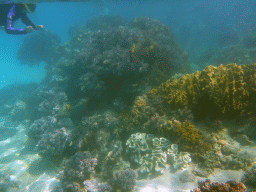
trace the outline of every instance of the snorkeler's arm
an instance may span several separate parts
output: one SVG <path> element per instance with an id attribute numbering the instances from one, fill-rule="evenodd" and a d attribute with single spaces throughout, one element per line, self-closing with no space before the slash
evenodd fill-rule
<path id="1" fill-rule="evenodd" d="M 32 26 L 33 28 L 33 29 L 37 30 L 37 28 L 31 21 L 28 17 L 27 14 L 22 14 L 21 17 L 22 22 L 26 25 L 28 26 Z"/>
<path id="2" fill-rule="evenodd" d="M 14 34 L 18 35 L 22 34 L 26 34 L 28 33 L 24 30 L 26 29 L 17 29 L 13 27 L 14 23 L 13 19 L 15 15 L 15 4 L 10 10 L 7 15 L 7 21 L 6 19 L 5 29 L 6 33 L 10 34 Z"/>

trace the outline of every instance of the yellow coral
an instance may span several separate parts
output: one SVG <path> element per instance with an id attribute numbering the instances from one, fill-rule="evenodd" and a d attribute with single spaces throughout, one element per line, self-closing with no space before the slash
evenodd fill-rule
<path id="1" fill-rule="evenodd" d="M 240 111 L 247 106 L 247 101 L 244 100 L 249 96 L 249 90 L 246 88 L 244 80 L 244 73 L 242 67 L 235 64 L 229 64 L 231 65 L 224 66 L 222 65 L 218 67 L 210 66 L 201 72 L 201 83 L 202 91 L 207 92 L 209 96 L 214 102 L 220 108 L 222 112 L 238 110 Z"/>
<path id="2" fill-rule="evenodd" d="M 200 99 L 204 99 L 206 98 L 209 102 L 213 102 L 219 109 L 222 113 L 238 111 L 242 111 L 248 104 L 248 98 L 251 92 L 256 92 L 256 64 L 244 66 L 244 65 L 239 66 L 235 64 L 230 64 L 225 66 L 221 65 L 219 67 L 209 66 L 201 72 L 196 72 L 192 74 L 188 74 L 183 76 L 179 79 L 171 79 L 167 81 L 158 87 L 151 90 L 147 93 L 149 97 L 151 96 L 160 95 L 163 99 L 166 104 L 170 105 L 175 108 L 181 108 L 186 106 L 192 108 L 200 102 Z"/>
<path id="3" fill-rule="evenodd" d="M 70 104 L 66 104 L 64 105 L 62 110 L 64 114 L 68 114 L 69 115 L 72 109 L 71 110 L 71 105 Z"/>
<path id="4" fill-rule="evenodd" d="M 189 122 L 185 122 L 181 124 L 178 124 L 176 123 L 173 130 L 175 134 L 179 141 L 177 142 L 180 143 L 185 143 L 193 146 L 198 144 L 202 138 L 202 134 L 200 133 L 198 129 L 194 128 L 194 126 Z"/>
<path id="5" fill-rule="evenodd" d="M 147 104 L 146 103 L 145 99 L 141 96 L 140 96 L 136 98 L 135 102 L 135 106 L 137 106 L 139 108 L 143 107 Z"/>
<path id="6" fill-rule="evenodd" d="M 159 45 L 155 42 L 154 42 L 150 39 L 145 39 L 147 40 L 140 41 L 136 44 L 133 44 L 130 49 L 130 53 L 132 58 L 136 60 L 142 60 L 151 63 L 153 62 L 153 64 L 155 60 L 158 59 L 157 56 L 160 56 L 160 49 Z"/>
<path id="7" fill-rule="evenodd" d="M 171 79 L 164 83 L 158 87 L 149 91 L 148 94 L 150 95 L 159 95 L 163 98 L 166 103 L 178 108 L 181 108 L 185 106 L 191 105 L 197 102 L 199 95 L 199 78 L 200 72 L 196 72 L 196 73 L 190 75 L 190 74 L 182 76 L 180 79 Z"/>
<path id="8" fill-rule="evenodd" d="M 132 111 L 132 116 L 135 118 L 132 118 L 132 122 L 136 123 L 137 122 L 141 120 L 143 118 L 143 114 L 147 113 L 148 107 L 150 107 L 146 105 L 146 98 L 142 96 L 139 96 L 135 99 L 134 104 Z"/>

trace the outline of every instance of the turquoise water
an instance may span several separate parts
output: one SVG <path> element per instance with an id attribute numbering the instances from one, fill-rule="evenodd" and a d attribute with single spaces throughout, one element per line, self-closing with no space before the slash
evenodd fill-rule
<path id="1" fill-rule="evenodd" d="M 110 191 L 104 184 L 112 187 L 113 191 L 126 192 L 132 191 L 149 192 L 190 191 L 197 187 L 199 182 L 209 179 L 213 182 L 223 182 L 232 181 L 245 183 L 247 191 L 256 190 L 256 150 L 255 121 L 256 117 L 255 86 L 256 69 L 251 65 L 251 73 L 233 64 L 230 70 L 222 68 L 224 76 L 229 76 L 223 84 L 223 90 L 218 92 L 217 88 L 222 79 L 214 80 L 222 73 L 217 70 L 221 64 L 235 63 L 248 66 L 256 62 L 256 11 L 256 2 L 244 0 L 223 1 L 219 0 L 213 1 L 197 0 L 193 1 L 179 0 L 135 1 L 107 0 L 100 2 L 92 0 L 88 2 L 46 2 L 38 3 L 35 13 L 27 14 L 35 25 L 43 25 L 46 31 L 60 37 L 61 42 L 44 56 L 52 54 L 47 60 L 29 63 L 32 55 L 28 56 L 22 64 L 16 54 L 28 37 L 41 33 L 37 31 L 24 35 L 9 35 L 0 29 L 0 191 L 37 192 L 80 191 L 74 187 L 78 184 L 81 189 L 95 192 Z M 200 98 L 192 105 L 186 104 L 175 109 L 175 99 L 169 103 L 168 96 L 163 96 L 160 90 L 153 90 L 151 96 L 147 91 L 157 87 L 168 79 L 182 80 L 184 75 L 203 70 L 210 65 L 214 65 L 216 70 L 213 82 L 207 89 L 215 89 L 208 98 Z M 119 26 L 106 29 L 112 20 L 124 22 Z M 15 28 L 25 28 L 24 24 L 19 21 L 15 23 Z M 97 29 L 84 25 L 89 21 L 93 21 Z M 194 80 L 186 82 L 193 87 L 198 82 Z M 185 94 L 186 90 L 181 95 L 181 103 L 190 92 Z M 227 90 L 231 91 L 225 97 L 220 94 Z M 242 87 L 239 83 L 241 75 L 244 80 Z M 184 136 L 176 130 L 190 133 Z M 216 98 L 224 99 L 221 105 Z M 187 103 L 197 97 L 196 93 Z M 180 94 L 178 88 L 174 95 Z M 244 91 L 231 92 L 235 89 Z M 226 104 L 228 109 L 222 110 Z M 35 45 L 35 51 L 40 46 Z M 90 156 L 84 151 L 90 151 Z"/>
<path id="2" fill-rule="evenodd" d="M 206 47 L 210 48 L 215 45 L 210 45 L 219 34 L 227 27 L 237 32 L 237 34 L 242 36 L 249 29 L 254 26 L 255 20 L 255 3 L 246 1 L 235 1 L 224 3 L 220 1 L 209 2 L 205 1 L 193 1 L 193 2 L 182 0 L 184 1 L 157 1 L 153 2 L 149 1 L 140 2 L 132 1 L 106 1 L 106 6 L 97 6 L 97 4 L 92 2 L 75 2 L 61 3 L 57 2 L 49 3 L 38 3 L 36 13 L 28 15 L 34 23 L 44 25 L 46 29 L 51 31 L 60 36 L 63 42 L 66 42 L 69 38 L 66 30 L 73 24 L 80 23 L 85 23 L 88 19 L 100 14 L 119 15 L 129 19 L 142 16 L 149 16 L 160 21 L 164 24 L 171 28 L 181 46 L 190 54 L 194 56 L 194 48 L 191 43 L 198 47 Z M 2 86 L 7 84 L 20 82 L 24 83 L 29 82 L 40 82 L 44 75 L 43 65 L 33 68 L 28 68 L 19 64 L 15 57 L 18 48 L 25 36 L 10 36 L 1 31 L 1 80 L 5 81 Z M 24 27 L 19 20 L 17 27 Z M 201 45 L 197 45 L 198 39 Z"/>

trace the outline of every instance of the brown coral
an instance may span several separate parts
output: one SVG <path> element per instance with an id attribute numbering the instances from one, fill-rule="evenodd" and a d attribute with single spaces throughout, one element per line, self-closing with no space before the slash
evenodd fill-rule
<path id="1" fill-rule="evenodd" d="M 186 105 L 190 110 L 201 105 L 207 106 L 202 113 L 207 113 L 215 111 L 216 113 L 221 112 L 224 114 L 238 114 L 248 106 L 249 95 L 256 92 L 256 65 L 254 64 L 245 66 L 243 65 L 230 64 L 225 66 L 221 65 L 219 67 L 209 66 L 201 72 L 197 72 L 185 75 L 178 79 L 170 79 L 158 87 L 149 91 L 147 95 L 151 96 L 160 95 L 166 104 L 176 108 L 184 108 Z"/>
<path id="2" fill-rule="evenodd" d="M 172 140 L 180 146 L 182 150 L 189 151 L 196 148 L 194 147 L 197 146 L 201 145 L 202 137 L 203 139 L 202 134 L 198 129 L 194 128 L 194 127 L 189 121 L 182 123 L 178 121 L 174 120 L 175 121 L 167 121 L 167 124 L 173 128 L 170 131 L 169 137 L 176 137 L 171 139 Z"/>
<path id="3" fill-rule="evenodd" d="M 174 107 L 179 108 L 183 108 L 186 106 L 190 106 L 194 103 L 197 103 L 200 91 L 199 90 L 199 78 L 200 72 L 195 72 L 197 73 L 185 75 L 180 78 L 176 79 L 171 79 L 167 81 L 158 87 L 149 91 L 148 94 L 149 96 L 156 95 L 160 95 L 166 103 L 173 106 Z"/>
<path id="4" fill-rule="evenodd" d="M 133 123 L 140 126 L 151 118 L 153 118 L 159 115 L 162 116 L 164 115 L 164 111 L 161 106 L 162 102 L 161 98 L 157 96 L 153 98 L 149 98 L 145 95 L 141 95 L 143 96 L 139 96 L 134 100 L 134 104 L 132 108 L 131 115 L 130 123 Z"/>
<path id="5" fill-rule="evenodd" d="M 247 101 L 244 101 L 248 98 L 249 92 L 245 85 L 244 78 L 244 71 L 241 66 L 237 66 L 236 64 L 231 64 L 226 66 L 220 65 L 222 66 L 216 67 L 210 66 L 203 70 L 200 75 L 202 91 L 206 92 L 209 96 L 209 98 L 213 100 L 216 105 L 220 108 L 223 113 L 232 111 L 237 110 L 241 111 L 247 105 Z"/>
<path id="6" fill-rule="evenodd" d="M 195 189 L 191 190 L 191 192 L 213 192 L 211 191 L 220 192 L 245 192 L 246 190 L 246 188 L 244 184 L 240 182 L 230 181 L 224 183 L 220 183 L 216 182 L 212 183 L 211 182 L 208 178 L 205 182 L 199 182 L 199 187 Z"/>

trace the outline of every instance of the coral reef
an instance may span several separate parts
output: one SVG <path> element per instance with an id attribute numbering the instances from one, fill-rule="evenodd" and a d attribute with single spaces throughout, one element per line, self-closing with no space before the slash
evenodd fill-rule
<path id="1" fill-rule="evenodd" d="M 180 49 L 169 29 L 158 21 L 150 18 L 141 18 L 132 21 L 130 25 L 124 26 L 122 19 L 115 16 L 108 16 L 104 15 L 92 19 L 87 26 L 82 26 L 78 27 L 77 31 L 73 36 L 71 41 L 57 47 L 56 52 L 51 61 L 46 67 L 49 80 L 56 83 L 63 88 L 68 97 L 68 100 L 75 106 L 82 99 L 87 99 L 87 113 L 95 111 L 98 108 L 117 108 L 116 100 L 124 104 L 121 106 L 128 106 L 138 94 L 147 88 L 148 84 L 157 85 L 166 80 L 168 75 L 177 72 L 184 72 L 190 70 L 187 54 Z M 74 119 L 81 114 L 92 115 L 88 114 L 84 111 L 71 115 L 72 120 L 79 121 L 82 119 Z M 146 22 L 146 29 L 139 28 L 141 22 Z M 114 27 L 109 27 L 109 23 L 117 25 Z"/>
<path id="2" fill-rule="evenodd" d="M 134 170 L 130 169 L 127 169 L 127 170 L 116 173 L 112 182 L 111 183 L 114 190 L 115 191 L 122 191 L 129 192 L 133 191 L 134 188 L 136 183 L 137 174 Z"/>
<path id="3" fill-rule="evenodd" d="M 83 182 L 84 188 L 86 191 L 91 192 L 111 192 L 112 190 L 111 186 L 108 184 L 97 184 L 99 183 L 95 180 L 87 180 Z"/>
<path id="4" fill-rule="evenodd" d="M 29 150 L 34 150 L 40 154 L 44 159 L 49 159 L 61 161 L 63 157 L 63 153 L 67 146 L 71 145 L 71 131 L 73 128 L 73 124 L 71 120 L 66 118 L 60 119 L 57 123 L 57 119 L 54 117 L 49 116 L 47 117 L 43 117 L 39 119 L 34 121 L 32 125 L 30 126 L 27 134 L 28 138 L 26 145 L 26 149 Z"/>
<path id="5" fill-rule="evenodd" d="M 79 30 L 81 25 L 77 23 L 75 24 L 74 24 L 70 26 L 69 26 L 68 30 L 68 34 L 71 38 L 72 37 L 76 35 L 78 30 Z"/>
<path id="6" fill-rule="evenodd" d="M 164 138 L 159 138 L 153 137 L 155 136 L 151 134 L 141 133 L 131 134 L 131 137 L 127 140 L 126 144 L 127 146 L 126 153 L 131 163 L 135 168 L 139 167 L 140 173 L 142 173 L 142 177 L 149 174 L 150 177 L 154 177 L 155 175 L 160 174 L 165 170 L 168 163 L 171 164 L 174 170 L 183 169 L 183 170 L 187 169 L 188 165 L 191 161 L 190 154 L 186 152 L 182 152 L 178 153 L 178 146 L 170 143 L 170 141 Z"/>
<path id="7" fill-rule="evenodd" d="M 80 150 L 89 147 L 90 149 L 101 148 L 102 150 L 109 146 L 110 142 L 116 139 L 118 139 L 118 129 L 119 121 L 115 116 L 114 114 L 107 112 L 106 113 L 99 115 L 100 114 L 95 114 L 91 116 L 87 117 L 87 116 L 82 118 L 80 126 L 75 130 L 73 132 L 73 147 Z M 112 138 L 110 138 L 110 135 L 112 135 Z"/>
<path id="8" fill-rule="evenodd" d="M 109 112 L 106 112 L 100 115 L 96 114 L 88 117 L 83 117 L 81 124 L 77 128 L 72 130 L 72 139 L 70 147 L 72 151 L 87 150 L 93 151 L 93 152 L 97 157 L 97 164 L 96 168 L 99 173 L 98 176 L 99 177 L 107 180 L 113 177 L 114 169 L 118 166 L 123 162 L 121 158 L 123 148 L 122 143 L 119 138 L 121 131 L 119 127 L 119 121 L 114 114 Z M 130 166 L 127 164 L 128 168 Z"/>
<path id="9" fill-rule="evenodd" d="M 198 183 L 199 187 L 195 189 L 191 190 L 191 192 L 210 192 L 214 191 L 223 192 L 246 192 L 246 188 L 244 184 L 240 182 L 241 183 L 234 181 L 229 181 L 224 183 L 220 183 L 216 182 L 211 183 L 211 181 L 207 179 L 206 181 Z"/>
<path id="10" fill-rule="evenodd" d="M 247 107 L 250 94 L 254 93 L 256 85 L 254 79 L 256 69 L 256 65 L 251 65 L 245 66 L 243 65 L 239 66 L 235 64 L 230 64 L 225 66 L 221 65 L 220 67 L 209 66 L 201 72 L 196 72 L 192 74 L 183 76 L 179 79 L 171 79 L 164 83 L 158 87 L 153 89 L 148 92 L 148 96 L 160 95 L 166 105 L 176 108 L 188 107 L 188 109 L 192 109 L 195 118 L 206 118 L 209 114 L 217 116 L 222 113 L 230 116 L 238 114 Z"/>
<path id="11" fill-rule="evenodd" d="M 93 33 L 91 43 L 89 43 L 88 47 L 84 47 L 81 52 L 80 59 L 81 63 L 87 63 L 87 67 L 89 72 L 88 74 L 84 73 L 82 79 L 81 84 L 83 88 L 83 92 L 88 93 L 94 90 L 89 90 L 86 85 L 87 85 L 86 78 L 88 75 L 97 77 L 99 83 L 104 84 L 106 88 L 110 89 L 111 92 L 116 92 L 119 88 L 121 81 L 128 81 L 127 77 L 133 77 L 135 81 L 137 77 L 143 70 L 147 70 L 148 64 L 142 62 L 138 63 L 134 62 L 130 59 L 130 54 L 129 49 L 133 42 L 137 42 L 141 32 L 121 26 L 120 27 L 112 29 L 108 31 L 98 31 Z M 92 56 L 94 59 L 91 61 Z"/>
<path id="12" fill-rule="evenodd" d="M 134 18 L 130 25 L 135 28 L 137 28 L 145 32 L 150 34 L 152 36 L 159 35 L 157 34 L 170 35 L 171 32 L 170 32 L 169 28 L 161 24 L 161 22 L 157 20 L 155 20 L 149 17 L 137 17 L 139 18 Z M 159 32 L 160 30 L 160 33 Z"/>
<path id="13" fill-rule="evenodd" d="M 187 108 L 189 107 L 184 107 L 186 108 L 176 110 L 172 112 L 172 117 L 178 121 L 183 122 L 193 122 L 194 118 L 192 111 Z"/>
<path id="14" fill-rule="evenodd" d="M 27 108 L 27 104 L 23 101 L 21 100 L 17 100 L 14 104 L 10 105 L 6 104 L 5 107 L 9 112 L 8 115 L 9 119 L 14 122 L 19 122 L 25 120 L 28 116 L 26 108 Z"/>
<path id="15" fill-rule="evenodd" d="M 203 137 L 202 133 L 192 125 L 189 121 L 182 123 L 176 120 L 172 121 L 168 120 L 167 122 L 170 127 L 169 128 L 170 130 L 167 129 L 166 131 L 170 134 L 171 134 L 168 138 L 179 145 L 182 150 L 190 151 L 197 150 L 196 146 L 200 145 L 202 141 Z"/>
<path id="16" fill-rule="evenodd" d="M 170 176 L 170 172 L 176 172 L 176 180 L 179 184 L 196 181 L 196 176 L 207 177 L 217 169 L 246 171 L 242 183 L 255 187 L 255 165 L 251 167 L 256 158 L 246 148 L 242 147 L 240 142 L 255 144 L 248 139 L 255 139 L 256 105 L 256 65 L 240 65 L 232 64 L 216 66 L 209 66 L 200 72 L 189 74 L 190 70 L 187 53 L 181 50 L 174 38 L 170 29 L 158 21 L 148 17 L 136 18 L 128 24 L 122 17 L 102 15 L 89 20 L 86 25 L 73 25 L 69 31 L 71 38 L 70 42 L 60 45 L 57 37 L 51 33 L 48 38 L 44 37 L 39 42 L 33 51 L 31 47 L 39 37 L 45 35 L 40 33 L 26 38 L 22 47 L 31 42 L 25 50 L 17 52 L 19 59 L 28 65 L 36 65 L 41 61 L 45 61 L 46 78 L 38 85 L 31 85 L 31 90 L 23 86 L 4 89 L 9 93 L 0 94 L 0 111 L 8 120 L 13 119 L 19 122 L 26 119 L 30 126 L 26 131 L 28 138 L 22 153 L 13 152 L 12 156 L 23 158 L 24 153 L 31 151 L 40 154 L 40 162 L 52 162 L 56 166 L 62 165 L 59 177 L 61 187 L 55 190 L 76 192 L 87 191 L 100 191 L 128 192 L 134 190 L 137 179 L 152 179 L 158 176 Z M 208 180 L 201 183 L 195 191 L 245 191 L 245 186 L 238 182 L 212 183 Z M 236 42 L 235 35 L 229 38 L 223 31 L 222 37 L 230 42 L 218 42 L 228 46 L 226 50 L 235 50 L 238 55 L 234 60 L 241 62 L 240 57 L 253 47 L 248 41 L 243 41 L 244 45 L 231 45 Z M 7 124 L 0 124 L 0 131 L 6 131 L 0 138 L 2 140 L 17 133 L 15 128 L 9 129 Z M 0 192 L 5 187 L 9 180 L 0 174 Z M 247 125 L 243 127 L 229 123 L 234 121 L 239 117 Z M 37 162 L 29 166 L 29 173 L 38 166 Z M 245 64 L 252 60 L 245 55 Z M 44 49 L 38 54 L 39 44 Z M 229 53 L 223 52 L 223 58 Z"/>
<path id="17" fill-rule="evenodd" d="M 50 158 L 52 159 L 57 158 L 61 159 L 62 155 L 63 157 L 63 152 L 69 139 L 70 135 L 64 127 L 59 130 L 55 130 L 54 132 L 47 132 L 42 135 L 42 137 L 36 146 L 36 150 L 39 154 L 41 156 L 45 158 Z"/>
<path id="18" fill-rule="evenodd" d="M 115 131 L 113 130 L 118 127 L 119 122 L 118 118 L 116 118 L 114 114 L 110 112 L 105 112 L 105 113 L 98 115 L 100 114 L 96 114 L 92 116 L 82 118 L 82 122 L 81 120 L 82 125 L 95 132 L 101 129 L 106 129 L 111 132 Z"/>
<path id="19" fill-rule="evenodd" d="M 240 134 L 244 134 L 250 138 L 252 140 L 256 140 L 255 127 L 256 129 L 256 94 L 254 91 L 254 93 L 250 95 L 249 101 L 246 110 L 243 111 L 242 115 L 241 115 L 239 120 L 243 122 L 247 123 L 247 124 L 246 128 L 241 131 L 240 130 Z M 249 116 L 249 120 L 248 118 Z M 245 121 L 246 120 L 248 121 Z"/>
<path id="20" fill-rule="evenodd" d="M 210 144 L 211 148 L 210 148 L 206 151 L 203 153 L 201 152 L 199 159 L 199 163 L 200 167 L 201 167 L 208 172 L 208 175 L 210 173 L 216 168 L 224 169 L 229 170 L 239 170 L 241 169 L 245 171 L 249 169 L 254 161 L 254 157 L 253 157 L 246 152 L 248 151 L 241 150 L 241 147 L 239 143 L 229 137 L 226 131 L 224 131 L 217 133 L 213 133 L 208 136 L 205 138 Z"/>
<path id="21" fill-rule="evenodd" d="M 60 106 L 61 108 L 63 102 L 67 101 L 67 98 L 65 93 L 63 92 L 58 92 L 54 90 L 49 90 L 45 92 L 40 92 L 42 93 L 37 95 L 37 99 L 40 103 L 39 102 L 39 106 L 38 110 L 41 116 L 56 115 L 60 109 Z"/>
<path id="22" fill-rule="evenodd" d="M 64 169 L 62 173 L 61 174 L 61 178 L 60 180 L 62 184 L 64 190 L 75 192 L 76 190 L 77 192 L 82 188 L 84 180 L 90 180 L 91 175 L 95 173 L 94 168 L 97 163 L 97 159 L 91 158 L 90 152 L 86 151 L 84 152 L 78 152 L 74 155 L 69 158 L 64 164 Z"/>
<path id="23" fill-rule="evenodd" d="M 59 44 L 60 44 L 61 40 L 57 35 L 51 32 L 45 30 L 37 33 L 33 33 L 33 34 L 25 38 L 24 39 L 22 44 L 19 49 L 17 53 L 17 57 L 20 62 L 25 65 L 31 65 L 29 66 L 37 65 L 42 61 L 47 62 L 50 60 L 51 56 L 53 53 L 54 48 Z"/>
<path id="24" fill-rule="evenodd" d="M 49 117 L 43 117 L 39 119 L 34 121 L 33 123 L 29 128 L 28 134 L 27 134 L 29 139 L 32 139 L 36 141 L 39 141 L 44 133 L 52 131 L 56 129 L 57 127 L 57 122 L 56 118 L 48 116 Z"/>
<path id="25" fill-rule="evenodd" d="M 129 118 L 129 120 L 127 119 L 129 122 L 139 127 L 143 126 L 145 130 L 145 128 L 150 129 L 151 125 L 153 126 L 151 130 L 153 134 L 155 131 L 152 130 L 159 128 L 163 123 L 164 125 L 164 118 L 165 110 L 162 106 L 162 100 L 160 96 L 152 97 L 146 97 L 148 96 L 144 94 L 141 96 L 137 96 L 134 101 L 134 103 L 132 107 L 131 114 L 127 114 L 126 118 Z M 147 123 L 147 125 L 144 124 Z"/>
<path id="26" fill-rule="evenodd" d="M 108 146 L 101 147 L 101 148 L 97 150 L 98 161 L 97 170 L 101 171 L 100 172 L 99 176 L 105 180 L 109 181 L 112 177 L 113 178 L 115 172 L 118 171 L 123 170 L 130 167 L 129 163 L 125 162 L 122 158 L 122 150 L 123 152 L 122 142 L 117 140 L 118 141 L 113 140 L 112 142 L 109 142 Z"/>
<path id="27" fill-rule="evenodd" d="M 29 112 L 29 119 L 31 120 L 35 120 L 41 118 L 41 117 L 54 116 L 56 117 L 62 110 L 62 106 L 66 103 L 67 103 L 67 98 L 68 100 L 66 93 L 62 91 L 63 90 L 55 85 L 54 87 L 50 88 L 44 85 L 40 85 L 36 90 L 31 91 L 31 94 L 27 100 L 26 99 L 27 108 Z"/>

